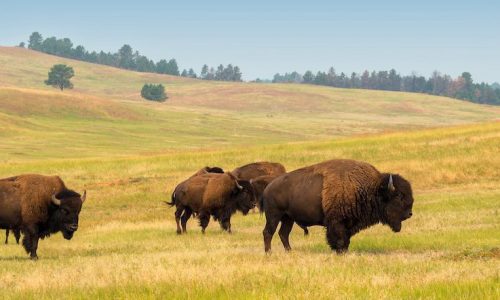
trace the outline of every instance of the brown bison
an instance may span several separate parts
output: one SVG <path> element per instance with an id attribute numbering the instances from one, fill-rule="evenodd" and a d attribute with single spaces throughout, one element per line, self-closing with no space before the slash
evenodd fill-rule
<path id="1" fill-rule="evenodd" d="M 247 181 L 238 179 L 230 173 L 208 173 L 191 177 L 177 186 L 172 195 L 172 202 L 165 202 L 171 206 L 176 206 L 175 216 L 177 227 L 177 233 L 186 232 L 186 223 L 193 213 L 197 213 L 202 229 L 203 234 L 209 222 L 210 216 L 219 222 L 224 230 L 231 232 L 230 217 L 238 210 L 245 214 L 255 206 L 256 200 L 252 185 Z M 179 222 L 181 220 L 182 231 Z"/>
<path id="2" fill-rule="evenodd" d="M 2 179 L 0 179 L 0 228 L 8 229 L 13 228 L 20 228 L 23 233 L 23 246 L 30 255 L 31 259 L 37 259 L 37 253 L 38 241 L 60 231 L 65 239 L 70 240 L 78 227 L 78 218 L 83 203 L 86 197 L 84 192 L 83 196 L 73 191 L 68 189 L 60 178 L 56 176 L 48 176 L 29 174 Z"/>
<path id="3" fill-rule="evenodd" d="M 251 163 L 234 169 L 231 173 L 239 179 L 248 181 L 254 178 L 261 176 L 271 176 L 276 177 L 285 173 L 286 173 L 286 169 L 283 165 L 279 163 L 267 162 L 257 162 Z"/>
<path id="4" fill-rule="evenodd" d="M 280 238 L 286 250 L 290 250 L 289 235 L 294 222 L 304 226 L 322 225 L 326 227 L 327 240 L 331 248 L 338 253 L 347 251 L 352 236 L 361 230 L 378 223 L 389 225 L 394 232 L 400 232 L 403 221 L 412 216 L 413 195 L 410 183 L 402 177 L 396 174 L 381 173 L 368 163 L 351 160 L 337 159 L 328 161 L 293 171 L 277 178 L 264 190 L 263 203 L 266 219 L 266 224 L 263 234 L 266 253 L 271 250 L 271 241 L 279 222 L 281 222 L 279 233 Z"/>
<path id="5" fill-rule="evenodd" d="M 174 196 L 178 189 L 180 189 L 187 180 L 196 176 L 211 173 L 217 173 L 221 174 L 225 172 L 224 171 L 222 168 L 218 167 L 209 167 L 207 166 L 199 170 L 193 174 L 187 179 L 176 186 L 176 187 L 172 193 L 172 198 L 173 200 Z M 189 213 L 188 220 L 191 215 L 191 213 Z M 167 203 L 168 205 L 168 202 L 164 202 Z"/>
<path id="6" fill-rule="evenodd" d="M 15 237 L 16 243 L 19 244 L 20 236 L 20 229 L 6 229 L 6 235 L 5 244 L 9 244 L 8 243 L 9 234 L 10 230 L 12 231 Z"/>

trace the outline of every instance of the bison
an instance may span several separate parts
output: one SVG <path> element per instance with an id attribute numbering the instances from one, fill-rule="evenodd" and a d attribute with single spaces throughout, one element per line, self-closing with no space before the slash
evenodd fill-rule
<path id="1" fill-rule="evenodd" d="M 276 177 L 285 173 L 286 173 L 286 169 L 283 165 L 279 163 L 267 162 L 257 162 L 251 163 L 234 169 L 231 173 L 239 179 L 244 180 L 250 180 L 257 177 L 262 176 L 271 176 Z"/>
<path id="2" fill-rule="evenodd" d="M 215 220 L 219 221 L 223 229 L 231 233 L 231 226 L 230 221 L 231 215 L 238 210 L 245 214 L 255 206 L 256 200 L 253 188 L 249 181 L 238 179 L 230 173 L 209 173 L 191 177 L 177 186 L 172 195 L 172 202 L 165 202 L 171 206 L 176 206 L 175 216 L 177 227 L 177 234 L 186 233 L 186 223 L 193 213 L 197 213 L 202 229 L 203 234 L 209 222 L 210 216 L 213 216 Z M 182 226 L 182 231 L 181 229 L 180 222 Z"/>
<path id="3" fill-rule="evenodd" d="M 15 237 L 16 243 L 19 244 L 20 236 L 20 229 L 6 229 L 6 235 L 5 244 L 9 244 L 8 243 L 9 234 L 10 230 L 12 231 Z"/>
<path id="4" fill-rule="evenodd" d="M 32 174 L 28 174 L 2 179 L 0 179 L 0 228 L 8 229 L 13 228 L 20 228 L 23 234 L 23 238 L 22 243 L 24 248 L 34 261 L 38 258 L 37 253 L 38 241 L 60 231 L 65 239 L 70 240 L 78 228 L 78 220 L 82 205 L 86 198 L 86 191 L 82 196 L 78 193 L 67 188 L 62 180 L 57 176 L 47 176 Z"/>
<path id="5" fill-rule="evenodd" d="M 279 222 L 281 222 L 279 233 L 280 238 L 286 250 L 291 250 L 289 242 L 289 236 L 294 222 L 303 226 L 309 226 L 318 225 L 326 227 L 326 236 L 331 249 L 339 253 L 347 252 L 350 242 L 350 238 L 361 230 L 378 223 L 386 224 L 395 232 L 399 232 L 402 226 L 402 222 L 412 216 L 413 197 L 410 183 L 399 175 L 379 172 L 376 168 L 367 163 L 353 160 L 338 159 L 324 162 L 296 170 L 276 178 L 264 191 L 263 200 L 266 222 L 263 232 L 264 243 L 266 252 L 271 251 L 271 241 Z"/>
<path id="6" fill-rule="evenodd" d="M 187 179 L 189 179 L 196 176 L 211 173 L 220 173 L 220 174 L 224 173 L 224 170 L 222 168 L 218 167 L 209 167 L 207 166 L 199 170 L 193 174 Z M 180 189 L 187 180 L 185 180 L 176 186 L 176 187 L 172 193 L 172 199 L 173 199 L 175 194 L 177 191 L 177 189 Z M 168 205 L 168 202 L 164 202 L 167 203 Z"/>

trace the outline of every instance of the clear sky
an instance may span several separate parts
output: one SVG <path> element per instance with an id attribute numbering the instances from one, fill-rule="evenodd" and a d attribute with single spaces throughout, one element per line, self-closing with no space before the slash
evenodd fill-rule
<path id="1" fill-rule="evenodd" d="M 38 31 L 44 36 L 69 37 L 75 44 L 82 44 L 89 50 L 115 51 L 125 43 L 152 59 L 176 58 L 181 69 L 193 67 L 198 74 L 204 63 L 212 66 L 231 63 L 241 67 L 245 79 L 270 78 L 277 72 L 326 70 L 333 65 L 338 72 L 360 72 L 364 70 L 386 70 L 394 68 L 405 76 L 413 71 L 428 77 L 435 69 L 455 77 L 463 71 L 471 71 L 474 81 L 500 82 L 500 0 L 450 1 L 446 0 L 392 1 L 251 1 L 107 1 L 103 0 L 69 1 L 45 1 L 1 0 L 0 5 L 0 45 L 14 45 L 27 40 L 32 31 Z"/>

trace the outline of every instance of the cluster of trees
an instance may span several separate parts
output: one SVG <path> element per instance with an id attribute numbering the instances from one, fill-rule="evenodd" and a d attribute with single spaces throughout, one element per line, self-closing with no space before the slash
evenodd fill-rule
<path id="1" fill-rule="evenodd" d="M 342 72 L 338 75 L 333 67 L 326 72 L 319 71 L 315 75 L 310 71 L 306 71 L 303 75 L 296 72 L 282 74 L 276 74 L 273 79 L 274 83 L 280 82 L 313 84 L 320 85 L 344 88 L 354 88 L 397 91 L 402 91 L 432 94 L 466 100 L 478 103 L 482 103 L 500 105 L 500 90 L 495 85 L 491 85 L 484 83 L 474 83 L 470 72 L 463 72 L 458 78 L 453 78 L 448 75 L 444 75 L 436 71 L 428 78 L 414 74 L 407 76 L 402 76 L 393 69 L 386 71 L 364 71 L 362 74 L 352 73 L 348 75 Z"/>
<path id="2" fill-rule="evenodd" d="M 240 68 L 230 64 L 225 67 L 221 64 L 215 69 L 204 64 L 199 77 L 192 68 L 180 72 L 176 59 L 162 59 L 156 62 L 139 53 L 138 51 L 134 51 L 130 45 L 125 44 L 115 53 L 101 51 L 99 52 L 94 51 L 90 52 L 80 45 L 74 47 L 72 41 L 68 38 L 57 39 L 56 37 L 51 37 L 44 39 L 41 34 L 37 32 L 33 32 L 29 38 L 28 48 L 50 54 L 88 62 L 100 64 L 142 72 L 147 72 L 163 74 L 167 74 L 207 80 L 236 81 L 241 81 L 242 74 Z M 20 42 L 19 47 L 25 47 L 24 42 Z"/>
<path id="3" fill-rule="evenodd" d="M 200 78 L 205 80 L 228 81 L 242 81 L 242 74 L 240 68 L 229 63 L 225 68 L 221 63 L 216 69 L 205 64 L 201 69 Z"/>
<path id="4" fill-rule="evenodd" d="M 142 72 L 148 72 L 175 75 L 180 75 L 178 66 L 175 59 L 166 60 L 162 59 L 156 63 L 152 60 L 142 55 L 138 51 L 134 51 L 130 45 L 125 44 L 115 53 L 101 51 L 99 52 L 94 51 L 90 52 L 86 50 L 83 46 L 79 45 L 75 47 L 69 38 L 58 39 L 55 37 L 51 37 L 44 39 L 41 34 L 37 32 L 33 32 L 29 38 L 28 48 L 50 54 L 94 63 L 101 64 Z M 19 45 L 24 47 L 24 42 Z"/>
<path id="5" fill-rule="evenodd" d="M 199 77 L 196 73 L 192 68 L 188 70 L 184 69 L 180 75 L 184 77 L 197 78 L 205 80 L 228 81 L 242 81 L 242 74 L 239 67 L 228 64 L 225 68 L 221 63 L 216 69 L 205 64 L 202 68 Z"/>
<path id="6" fill-rule="evenodd" d="M 141 91 L 141 96 L 146 99 L 149 100 L 161 102 L 168 98 L 165 92 L 164 86 L 161 84 L 144 84 L 144 85 Z"/>

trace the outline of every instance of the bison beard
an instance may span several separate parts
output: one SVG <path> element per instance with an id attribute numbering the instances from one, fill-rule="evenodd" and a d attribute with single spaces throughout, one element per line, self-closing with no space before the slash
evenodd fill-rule
<path id="1" fill-rule="evenodd" d="M 361 230 L 378 223 L 389 225 L 393 231 L 398 232 L 401 228 L 401 222 L 410 217 L 413 203 L 411 184 L 399 175 L 381 174 L 372 166 L 366 163 L 350 160 L 332 160 L 291 172 L 275 179 L 264 191 L 264 207 L 266 218 L 266 226 L 263 232 L 266 252 L 271 250 L 271 239 L 280 221 L 282 223 L 278 234 L 286 250 L 290 250 L 289 235 L 294 221 L 300 225 L 307 226 L 318 225 L 326 227 L 327 240 L 331 248 L 338 253 L 347 251 L 352 236 Z"/>

